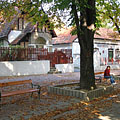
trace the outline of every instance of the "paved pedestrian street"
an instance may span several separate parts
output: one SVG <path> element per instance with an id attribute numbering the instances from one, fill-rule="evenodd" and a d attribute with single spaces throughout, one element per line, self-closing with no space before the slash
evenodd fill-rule
<path id="1" fill-rule="evenodd" d="M 113 87 L 115 87 L 115 91 L 109 95 L 106 95 L 88 102 L 82 101 L 78 98 L 59 95 L 53 94 L 48 93 L 48 86 L 52 85 L 56 85 L 60 84 L 69 83 L 79 82 L 80 77 L 80 73 L 79 72 L 75 72 L 73 73 L 55 74 L 41 75 L 31 76 L 11 77 L 0 77 L 0 82 L 7 81 L 5 82 L 10 81 L 32 79 L 33 82 L 42 86 L 40 100 L 38 98 L 37 93 L 34 93 L 32 98 L 31 99 L 30 94 L 28 94 L 13 96 L 7 98 L 3 98 L 1 102 L 2 102 L 2 104 L 0 110 L 0 120 L 120 120 L 120 86 L 119 81 L 115 81 L 118 83 Z M 119 75 L 120 71 L 113 70 L 112 73 Z M 110 84 L 108 81 L 108 85 Z"/>

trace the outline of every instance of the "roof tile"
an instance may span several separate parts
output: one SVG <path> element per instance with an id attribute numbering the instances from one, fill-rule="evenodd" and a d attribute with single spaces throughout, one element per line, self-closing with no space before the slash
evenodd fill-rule
<path id="1" fill-rule="evenodd" d="M 73 36 L 70 34 L 72 30 L 72 28 L 64 28 L 66 29 L 56 30 L 56 32 L 58 37 L 52 39 L 52 44 L 57 44 L 72 43 L 77 37 L 77 35 L 73 35 Z M 112 29 L 104 28 L 99 28 L 101 29 L 97 30 L 94 36 L 95 39 L 105 39 L 116 40 L 120 40 L 120 36 L 114 31 Z"/>

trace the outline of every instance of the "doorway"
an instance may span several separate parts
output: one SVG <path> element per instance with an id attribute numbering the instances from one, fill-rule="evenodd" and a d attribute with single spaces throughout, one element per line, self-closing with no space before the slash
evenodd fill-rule
<path id="1" fill-rule="evenodd" d="M 108 61 L 111 62 L 113 61 L 113 49 L 108 49 Z"/>

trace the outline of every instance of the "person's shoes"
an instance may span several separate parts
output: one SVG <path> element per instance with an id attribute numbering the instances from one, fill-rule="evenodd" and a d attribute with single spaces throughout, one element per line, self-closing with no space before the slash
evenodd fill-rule
<path id="1" fill-rule="evenodd" d="M 115 83 L 112 83 L 112 85 L 116 85 L 116 81 Z"/>

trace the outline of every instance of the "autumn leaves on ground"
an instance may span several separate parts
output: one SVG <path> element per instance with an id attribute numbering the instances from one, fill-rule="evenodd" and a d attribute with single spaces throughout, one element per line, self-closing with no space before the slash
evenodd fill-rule
<path id="1" fill-rule="evenodd" d="M 120 101 L 120 97 L 119 92 L 120 94 L 120 89 L 118 88 L 112 93 L 109 95 L 104 96 L 97 99 L 95 99 L 92 101 L 87 102 L 81 101 L 77 98 L 65 96 L 57 95 L 48 93 L 47 90 L 48 85 L 55 85 L 60 83 L 62 84 L 68 82 L 67 80 L 60 80 L 62 81 L 50 82 L 46 82 L 46 85 L 42 86 L 41 95 L 40 101 L 38 98 L 37 94 L 34 94 L 32 98 L 31 99 L 30 94 L 20 95 L 2 99 L 2 103 L 0 115 L 1 120 L 3 119 L 12 120 L 92 120 L 96 118 L 100 118 L 102 116 L 101 113 L 111 108 L 113 103 L 117 103 L 116 104 Z M 69 82 L 77 82 L 79 81 L 73 80 L 69 80 Z"/>

